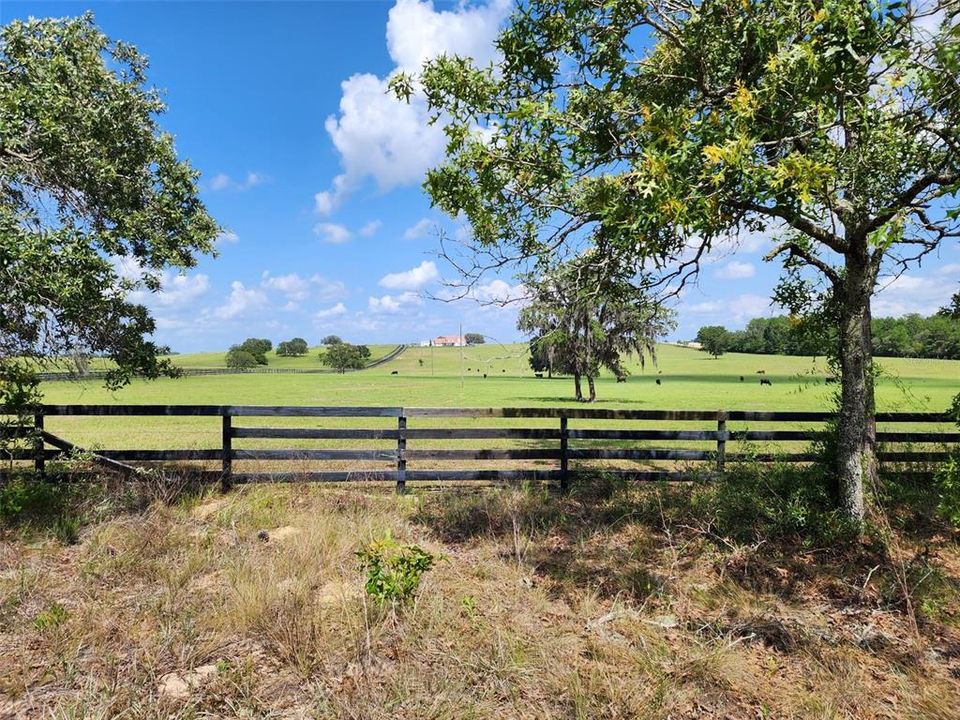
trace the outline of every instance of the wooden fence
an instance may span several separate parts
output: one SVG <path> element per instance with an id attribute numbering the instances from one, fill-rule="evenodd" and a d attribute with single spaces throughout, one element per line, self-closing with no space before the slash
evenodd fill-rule
<path id="1" fill-rule="evenodd" d="M 192 463 L 193 470 L 228 487 L 234 483 L 266 481 L 344 481 L 364 478 L 392 480 L 401 493 L 408 482 L 478 480 L 495 482 L 522 479 L 556 482 L 564 490 L 577 474 L 597 471 L 589 462 L 603 461 L 603 470 L 643 480 L 687 480 L 698 467 L 722 472 L 728 462 L 809 462 L 816 459 L 808 444 L 820 436 L 832 415 L 820 412 L 709 411 L 630 410 L 587 408 L 449 408 L 163 405 L 45 405 L 37 409 L 32 427 L 6 427 L 3 434 L 28 438 L 34 446 L 8 452 L 7 460 L 33 462 L 36 470 L 43 474 L 47 463 L 81 448 L 45 429 L 46 419 L 72 416 L 163 417 L 220 417 L 220 447 L 205 449 L 136 449 L 98 450 L 88 458 L 115 471 L 129 473 L 137 469 L 129 463 Z M 960 443 L 960 434 L 943 413 L 879 413 L 877 439 L 881 464 L 936 463 L 946 459 L 950 447 Z M 234 448 L 237 439 L 369 441 L 390 442 L 389 448 L 338 449 L 296 448 Z M 430 467 L 408 468 L 408 464 L 467 462 L 477 465 L 493 461 L 549 461 L 549 467 L 503 469 Z M 482 449 L 429 447 L 429 441 L 486 441 L 531 441 L 532 446 Z M 311 463 L 312 469 L 242 472 L 234 464 L 249 461 L 296 461 Z M 500 422 L 537 419 L 541 427 L 452 427 L 458 418 L 480 421 L 495 417 Z M 317 427 L 323 419 L 375 419 L 392 419 L 389 427 Z M 316 463 L 372 461 L 385 466 L 372 471 L 315 469 Z M 247 418 L 299 418 L 304 426 L 272 427 L 244 424 Z M 637 444 L 653 442 L 695 442 L 699 447 L 650 447 Z M 709 424 L 711 429 L 663 429 L 665 423 L 678 427 Z M 771 442 L 792 445 L 791 449 L 769 452 Z M 637 422 L 660 423 L 661 427 L 635 427 Z M 658 467 L 637 467 L 639 463 L 669 463 Z M 821 428 L 795 428 L 814 422 Z"/>

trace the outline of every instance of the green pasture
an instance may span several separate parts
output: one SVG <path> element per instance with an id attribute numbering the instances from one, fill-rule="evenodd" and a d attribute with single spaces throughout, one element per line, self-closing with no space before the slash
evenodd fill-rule
<path id="1" fill-rule="evenodd" d="M 46 403 L 293 405 L 351 405 L 499 407 L 576 406 L 570 377 L 536 379 L 528 364 L 525 344 L 446 348 L 408 347 L 399 357 L 376 368 L 343 374 L 255 374 L 191 377 L 136 382 L 114 393 L 95 382 L 51 382 L 43 385 Z M 657 366 L 632 364 L 630 376 L 625 384 L 606 374 L 597 381 L 598 407 L 640 409 L 829 410 L 836 386 L 823 384 L 827 366 L 822 359 L 730 354 L 717 359 L 692 349 L 663 344 L 659 349 Z M 49 418 L 46 427 L 83 446 L 107 448 L 217 448 L 220 441 L 219 419 L 208 417 Z M 883 411 L 941 411 L 960 390 L 960 361 L 880 359 L 885 374 L 877 382 L 878 408 Z M 395 419 L 292 419 L 242 418 L 236 424 L 391 428 Z M 473 427 L 494 426 L 554 427 L 554 420 L 414 418 L 409 426 Z M 589 421 L 598 426 L 716 429 L 711 423 Z M 429 447 L 495 447 L 531 445 L 509 440 L 462 441 L 429 441 Z M 320 441 L 237 440 L 234 447 L 319 447 Z M 323 447 L 391 447 L 388 441 L 323 441 Z M 184 367 L 203 367 L 219 354 L 175 356 Z M 698 444 L 655 442 L 658 447 Z M 373 354 L 386 354 L 392 346 L 379 346 Z M 772 386 L 759 386 L 760 376 L 771 380 Z M 314 361 L 311 356 L 289 360 L 302 363 Z M 571 427 L 583 426 L 587 421 L 571 421 Z"/>
<path id="2" fill-rule="evenodd" d="M 120 391 L 110 392 L 96 382 L 51 382 L 44 385 L 45 400 L 51 403 L 354 405 L 497 407 L 573 405 L 573 383 L 569 377 L 535 378 L 528 365 L 525 344 L 464 347 L 460 348 L 408 347 L 398 358 L 373 369 L 342 374 L 308 375 L 259 374 L 189 377 L 174 380 L 136 381 Z M 660 345 L 657 367 L 648 362 L 645 370 L 633 361 L 627 383 L 618 383 L 608 373 L 598 378 L 596 407 L 676 409 L 826 410 L 836 386 L 825 385 L 826 363 L 820 358 L 731 354 L 714 359 L 704 353 L 684 347 Z M 885 374 L 877 381 L 877 405 L 883 411 L 933 411 L 945 409 L 960 388 L 960 361 L 890 358 L 878 361 Z M 182 367 L 213 367 L 223 353 L 173 356 Z M 312 367 L 317 362 L 315 350 L 301 358 L 272 358 L 269 367 Z M 374 358 L 384 355 L 396 346 L 371 346 Z M 759 386 L 761 376 L 770 380 L 773 386 Z"/>

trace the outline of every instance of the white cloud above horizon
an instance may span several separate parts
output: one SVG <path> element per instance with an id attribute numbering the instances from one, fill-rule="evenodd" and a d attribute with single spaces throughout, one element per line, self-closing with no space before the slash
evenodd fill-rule
<path id="1" fill-rule="evenodd" d="M 248 171 L 242 180 L 237 180 L 225 173 L 218 173 L 210 180 L 210 190 L 217 192 L 228 190 L 242 192 L 246 191 L 264 183 L 267 179 L 264 174 L 256 171 Z"/>
<path id="2" fill-rule="evenodd" d="M 898 316 L 915 313 L 923 315 L 931 315 L 948 304 L 952 294 L 959 290 L 960 264 L 948 264 L 938 268 L 931 273 L 922 275 L 910 273 L 904 273 L 893 279 L 881 280 L 872 304 L 873 317 Z"/>
<path id="3" fill-rule="evenodd" d="M 321 241 L 332 244 L 340 244 L 348 242 L 352 237 L 352 233 L 344 226 L 339 224 L 324 222 L 316 224 L 313 229 L 314 234 L 321 238 Z"/>
<path id="4" fill-rule="evenodd" d="M 729 325 L 731 321 L 737 324 L 741 324 L 752 318 L 770 316 L 773 312 L 772 304 L 769 297 L 750 293 L 744 293 L 729 299 L 704 301 L 680 309 L 693 315 L 715 318 L 721 321 L 716 323 Z"/>
<path id="5" fill-rule="evenodd" d="M 748 262 L 730 261 L 713 272 L 714 277 L 721 280 L 737 280 L 753 278 L 756 274 L 756 268 L 753 264 Z"/>
<path id="6" fill-rule="evenodd" d="M 236 280 L 231 283 L 231 292 L 223 304 L 213 310 L 213 315 L 222 320 L 233 320 L 252 311 L 266 308 L 268 304 L 268 299 L 265 293 L 255 288 L 247 288 L 240 280 Z"/>
<path id="7" fill-rule="evenodd" d="M 412 240 L 424 237 L 434 228 L 435 224 L 434 222 L 427 218 L 422 218 L 413 225 L 409 227 L 404 231 L 403 236 L 404 240 Z"/>
<path id="8" fill-rule="evenodd" d="M 395 290 L 417 290 L 439 279 L 440 275 L 434 262 L 425 260 L 415 267 L 406 271 L 387 274 L 380 279 L 379 285 L 385 288 Z"/>
<path id="9" fill-rule="evenodd" d="M 395 67 L 385 78 L 369 73 L 356 73 L 342 83 L 338 115 L 329 115 L 324 125 L 339 155 L 342 172 L 333 179 L 330 188 L 315 194 L 315 211 L 321 215 L 329 215 L 339 207 L 345 198 L 368 179 L 372 179 L 381 192 L 420 181 L 427 169 L 442 159 L 445 143 L 442 127 L 428 124 L 428 111 L 424 99 L 416 94 L 408 103 L 394 98 L 388 87 L 389 76 L 398 71 L 418 72 L 424 61 L 445 53 L 471 57 L 479 64 L 486 64 L 495 57 L 494 43 L 501 23 L 510 12 L 510 0 L 490 0 L 485 4 L 470 6 L 462 4 L 451 10 L 436 10 L 431 0 L 398 0 L 389 11 L 386 32 L 387 48 Z"/>
<path id="10" fill-rule="evenodd" d="M 342 302 L 338 302 L 334 306 L 320 310 L 314 313 L 313 318 L 317 321 L 327 321 L 344 315 L 347 313 L 347 309 Z"/>
<path id="11" fill-rule="evenodd" d="M 368 308 L 371 313 L 378 314 L 395 314 L 407 310 L 421 306 L 424 300 L 415 292 L 409 291 L 398 295 L 384 295 L 380 297 L 372 296 L 368 298 Z"/>
<path id="12" fill-rule="evenodd" d="M 370 237 L 377 233 L 383 224 L 379 219 L 375 219 L 364 224 L 357 232 L 361 237 Z"/>

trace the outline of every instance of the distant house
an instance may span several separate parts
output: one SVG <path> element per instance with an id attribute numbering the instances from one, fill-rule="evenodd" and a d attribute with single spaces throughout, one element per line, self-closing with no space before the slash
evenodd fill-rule
<path id="1" fill-rule="evenodd" d="M 459 335 L 452 335 L 448 336 L 437 336 L 432 342 L 433 346 L 444 347 L 459 347 L 467 345 L 463 336 Z"/>

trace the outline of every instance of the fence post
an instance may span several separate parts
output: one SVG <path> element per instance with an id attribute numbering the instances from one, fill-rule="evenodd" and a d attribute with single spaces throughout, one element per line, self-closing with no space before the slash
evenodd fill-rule
<path id="1" fill-rule="evenodd" d="M 44 455 L 45 443 L 43 438 L 44 424 L 44 417 L 42 410 L 34 413 L 34 429 L 35 433 L 34 442 L 34 468 L 37 476 L 42 479 L 45 475 L 45 459 Z"/>
<path id="2" fill-rule="evenodd" d="M 561 415 L 560 422 L 560 471 L 561 475 L 560 479 L 560 483 L 561 492 L 565 493 L 569 491 L 568 442 L 568 419 L 565 415 Z"/>
<path id="3" fill-rule="evenodd" d="M 232 417 L 229 410 L 225 410 L 222 416 L 222 460 L 221 489 L 224 493 L 232 487 Z"/>
<path id="4" fill-rule="evenodd" d="M 728 415 L 726 411 L 719 411 L 717 417 L 717 471 L 721 473 L 724 471 L 725 463 L 725 455 L 727 434 L 726 423 Z"/>
<path id="5" fill-rule="evenodd" d="M 396 490 L 397 494 L 401 495 L 405 494 L 406 470 L 406 458 L 405 454 L 406 446 L 406 432 L 407 418 L 401 414 L 398 419 L 397 458 L 396 485 Z"/>

